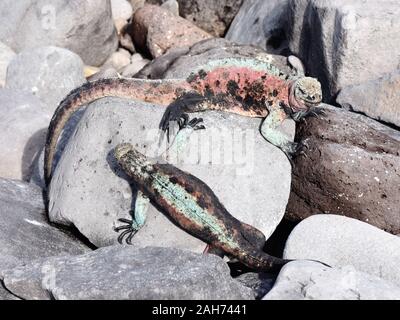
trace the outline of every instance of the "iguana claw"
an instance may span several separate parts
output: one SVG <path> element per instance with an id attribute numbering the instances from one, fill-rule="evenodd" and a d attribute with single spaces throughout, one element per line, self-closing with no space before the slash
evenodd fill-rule
<path id="1" fill-rule="evenodd" d="M 309 147 L 306 141 L 306 140 L 298 142 L 293 142 L 288 145 L 284 148 L 282 150 L 286 155 L 292 167 L 294 167 L 294 163 L 293 161 L 297 156 L 302 155 L 307 156 L 307 155 L 304 151 L 304 149 L 309 149 Z"/>
<path id="2" fill-rule="evenodd" d="M 199 123 L 203 123 L 203 119 L 201 118 L 194 118 L 190 120 L 185 127 L 190 127 L 194 130 L 200 130 L 205 129 L 205 126 L 202 124 Z"/>
<path id="3" fill-rule="evenodd" d="M 125 237 L 126 236 L 127 236 L 125 242 L 130 245 L 133 243 L 131 243 L 133 236 L 137 233 L 138 229 L 139 228 L 135 228 L 135 222 L 132 220 L 121 218 L 117 220 L 119 221 L 126 224 L 118 227 L 114 227 L 114 231 L 118 232 L 122 230 L 125 230 L 118 236 L 117 241 L 121 244 L 122 244 Z"/>
<path id="4" fill-rule="evenodd" d="M 314 117 L 318 118 L 327 116 L 326 115 L 326 112 L 321 108 L 314 108 L 310 110 L 306 117 Z"/>

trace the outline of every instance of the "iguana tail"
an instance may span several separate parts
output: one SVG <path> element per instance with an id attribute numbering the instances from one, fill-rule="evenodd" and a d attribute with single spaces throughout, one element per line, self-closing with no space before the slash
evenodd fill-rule
<path id="1" fill-rule="evenodd" d="M 66 123 L 70 119 L 74 112 L 84 105 L 103 97 L 113 96 L 132 99 L 136 100 L 164 105 L 168 105 L 184 92 L 191 89 L 189 84 L 184 80 L 153 80 L 133 79 L 113 78 L 111 79 L 102 79 L 95 81 L 86 83 L 70 92 L 57 108 L 50 122 L 47 134 L 44 158 L 44 174 L 46 186 L 49 184 L 51 177 L 53 160 L 58 139 Z"/>

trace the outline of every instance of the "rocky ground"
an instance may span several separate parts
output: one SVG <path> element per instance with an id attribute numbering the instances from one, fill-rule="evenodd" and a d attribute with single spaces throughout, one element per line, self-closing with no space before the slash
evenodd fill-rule
<path id="1" fill-rule="evenodd" d="M 400 164 L 400 78 L 399 74 L 400 58 L 400 5 L 397 0 L 324 1 L 320 0 L 129 0 L 97 1 L 93 0 L 67 1 L 2 0 L 0 4 L 0 146 L 3 151 L 0 162 L 0 299 L 361 299 L 400 299 Z M 109 153 L 120 142 L 130 142 L 149 156 L 162 150 L 152 150 L 158 137 L 158 123 L 166 107 L 116 97 L 99 99 L 69 121 L 61 139 L 56 157 L 57 164 L 48 194 L 49 202 L 45 207 L 43 173 L 43 147 L 48 124 L 59 102 L 73 89 L 91 80 L 118 76 L 148 79 L 186 78 L 192 70 L 215 58 L 228 57 L 247 57 L 271 62 L 289 73 L 288 55 L 295 55 L 304 63 L 307 75 L 319 78 L 324 92 L 323 115 L 297 123 L 287 121 L 283 129 L 296 141 L 306 141 L 305 152 L 294 159 L 293 167 L 281 151 L 264 140 L 259 133 L 260 119 L 212 111 L 201 114 L 208 128 L 194 133 L 185 147 L 182 163 L 177 165 L 206 182 L 235 217 L 260 229 L 269 238 L 264 249 L 269 253 L 300 261 L 289 262 L 279 273 L 256 273 L 214 255 L 201 254 L 207 245 L 177 227 L 155 207 L 150 208 L 146 225 L 135 235 L 132 246 L 118 244 L 113 228 L 118 218 L 128 218 L 134 191 L 128 182 L 115 174 Z M 224 145 L 237 158 L 212 162 L 213 151 Z M 228 139 L 222 134 L 239 128 L 247 135 Z M 324 261 L 330 267 L 306 259 Z M 199 140 L 210 143 L 200 146 Z"/>

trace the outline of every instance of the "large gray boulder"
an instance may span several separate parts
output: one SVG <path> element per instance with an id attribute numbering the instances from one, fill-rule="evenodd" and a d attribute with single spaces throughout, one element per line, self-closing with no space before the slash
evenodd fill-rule
<path id="1" fill-rule="evenodd" d="M 111 53 L 116 49 L 118 41 L 112 17 L 110 1 L 82 0 L 78 3 L 66 0 L 2 0 L 0 4 L 0 40 L 17 52 L 27 49 L 31 49 L 40 46 L 56 46 L 68 49 L 78 54 L 86 64 L 98 66 L 102 64 Z"/>
<path id="2" fill-rule="evenodd" d="M 340 92 L 336 100 L 337 103 L 346 109 L 352 110 L 363 113 L 372 118 L 386 122 L 400 127 L 400 108 L 398 104 L 400 100 L 400 70 L 396 70 L 395 72 L 386 74 L 379 78 L 358 84 L 345 87 Z"/>
<path id="3" fill-rule="evenodd" d="M 233 20 L 225 37 L 227 39 L 237 43 L 257 46 L 265 50 L 270 53 L 280 53 L 288 47 L 285 29 L 287 25 L 288 15 L 288 0 L 248 0 L 244 1 L 238 13 Z"/>
<path id="4" fill-rule="evenodd" d="M 37 186 L 20 181 L 14 180 L 0 179 L 0 273 L 5 270 L 41 258 L 54 256 L 62 254 L 67 255 L 74 255 L 83 253 L 89 251 L 88 247 L 83 244 L 73 236 L 56 228 L 48 223 L 43 202 L 42 190 Z"/>
<path id="5" fill-rule="evenodd" d="M 363 272 L 357 271 L 352 265 L 335 268 L 329 268 L 318 263 L 309 261 L 294 261 L 284 266 L 281 271 L 273 288 L 262 300 L 400 300 L 400 287 L 390 282 Z"/>
<path id="6" fill-rule="evenodd" d="M 284 154 L 277 148 L 265 141 L 259 132 L 260 119 L 243 117 L 227 113 L 211 112 L 190 115 L 194 117 L 203 117 L 207 130 L 194 131 L 182 152 L 181 162 L 177 163 L 174 157 L 165 153 L 165 142 L 159 147 L 159 122 L 164 112 L 165 107 L 115 98 L 105 98 L 92 103 L 88 108 L 69 141 L 54 172 L 50 188 L 49 214 L 52 221 L 69 225 L 73 224 L 93 243 L 98 246 L 106 246 L 116 242 L 117 235 L 113 230 L 113 226 L 118 225 L 117 218 L 130 218 L 128 212 L 132 206 L 132 192 L 128 182 L 115 174 L 116 166 L 111 152 L 118 143 L 129 142 L 150 157 L 160 156 L 201 179 L 210 186 L 231 214 L 237 218 L 259 228 L 268 238 L 280 221 L 286 207 L 290 186 L 290 165 Z M 141 247 L 150 245 L 179 247 L 201 252 L 206 245 L 178 228 L 156 209 L 151 206 L 147 223 L 134 237 L 134 244 Z"/>
<path id="7" fill-rule="evenodd" d="M 211 255 L 200 255 L 190 252 L 171 248 L 167 249 L 154 247 L 142 248 L 137 248 L 130 246 L 112 246 L 106 248 L 102 248 L 87 254 L 74 257 L 60 257 L 40 260 L 2 273 L 3 281 L 8 290 L 25 299 L 88 300 L 145 300 L 152 299 L 169 300 L 192 299 L 198 300 L 217 299 L 228 300 L 235 299 L 254 299 L 251 290 L 230 277 L 228 266 L 219 257 Z"/>
<path id="8" fill-rule="evenodd" d="M 341 0 L 289 0 L 289 21 L 287 34 L 291 51 L 304 61 L 308 72 L 322 81 L 324 91 L 325 101 L 330 101 L 341 88 L 376 78 L 385 73 L 395 70 L 399 65 L 400 54 L 398 49 L 400 45 L 400 21 L 396 18 L 400 13 L 400 8 L 398 1 L 386 0 L 357 0 L 353 1 Z"/>
<path id="9" fill-rule="evenodd" d="M 366 223 L 354 219 L 336 215 L 325 215 L 321 214 L 310 217 L 304 220 L 294 228 L 286 243 L 284 251 L 284 258 L 293 259 L 312 259 L 324 262 L 331 266 L 338 267 L 342 267 L 348 265 L 352 265 L 359 271 L 365 272 L 387 280 L 400 286 L 400 238 L 383 231 Z"/>
<path id="10" fill-rule="evenodd" d="M 26 50 L 18 54 L 10 63 L 8 67 L 5 87 L 11 89 L 18 89 L 35 95 L 47 105 L 48 115 L 52 115 L 60 102 L 69 92 L 84 83 L 86 80 L 84 76 L 83 63 L 78 55 L 68 50 L 51 46 L 49 47 L 41 47 Z"/>
<path id="11" fill-rule="evenodd" d="M 0 130 L 2 133 L 0 137 L 0 147 L 2 151 L 2 155 L 0 158 L 0 177 L 24 180 L 28 180 L 32 173 L 35 160 L 40 151 L 44 146 L 46 130 L 50 120 L 50 116 L 45 105 L 39 99 L 33 95 L 19 90 L 0 88 L 0 110 L 2 115 L 0 118 Z"/>

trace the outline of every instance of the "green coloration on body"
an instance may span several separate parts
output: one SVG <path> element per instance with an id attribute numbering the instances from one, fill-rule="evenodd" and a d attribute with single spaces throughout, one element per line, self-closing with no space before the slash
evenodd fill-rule
<path id="1" fill-rule="evenodd" d="M 195 68 L 192 73 L 196 73 L 202 70 L 206 72 L 209 72 L 215 69 L 220 68 L 238 67 L 247 68 L 251 70 L 257 71 L 264 72 L 270 75 L 278 77 L 284 80 L 291 79 L 295 79 L 299 77 L 296 75 L 290 75 L 282 71 L 277 67 L 271 63 L 252 58 L 222 58 L 208 61 L 206 65 L 200 66 Z"/>
<path id="2" fill-rule="evenodd" d="M 258 270 L 271 270 L 275 268 L 279 268 L 289 261 L 269 256 L 261 250 L 265 242 L 265 237 L 259 230 L 236 219 L 227 211 L 210 188 L 203 182 L 195 177 L 169 164 L 151 164 L 143 154 L 134 149 L 132 145 L 125 143 L 117 146 L 114 152 L 116 158 L 126 174 L 132 179 L 138 189 L 169 217 L 183 229 L 189 233 L 206 242 L 214 248 L 221 250 L 231 256 L 235 257 L 249 267 Z M 129 239 L 137 232 L 137 223 L 132 223 Z M 119 227 L 125 230 L 126 227 Z"/>
<path id="3" fill-rule="evenodd" d="M 218 224 L 218 220 L 207 211 L 200 207 L 196 199 L 181 186 L 170 182 L 169 178 L 156 172 L 153 175 L 153 188 L 158 191 L 165 201 L 167 201 L 170 206 L 175 208 L 180 212 L 184 213 L 191 221 L 201 227 L 207 226 L 217 236 L 219 241 L 233 248 L 239 248 L 237 243 L 227 231 L 224 227 Z"/>

